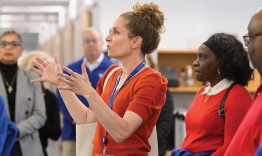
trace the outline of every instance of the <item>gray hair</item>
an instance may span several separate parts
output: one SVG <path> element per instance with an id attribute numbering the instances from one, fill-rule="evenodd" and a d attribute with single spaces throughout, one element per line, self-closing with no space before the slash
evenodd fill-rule
<path id="1" fill-rule="evenodd" d="M 1 34 L 0 39 L 4 36 L 11 34 L 13 34 L 17 35 L 17 36 L 22 44 L 22 38 L 20 34 L 13 30 L 9 30 L 7 31 L 6 31 Z"/>
<path id="2" fill-rule="evenodd" d="M 102 35 L 100 31 L 97 29 L 93 27 L 90 27 L 86 28 L 83 32 L 83 38 L 85 34 L 89 32 L 92 32 L 97 31 L 98 32 L 100 36 L 100 40 L 103 41 Z"/>

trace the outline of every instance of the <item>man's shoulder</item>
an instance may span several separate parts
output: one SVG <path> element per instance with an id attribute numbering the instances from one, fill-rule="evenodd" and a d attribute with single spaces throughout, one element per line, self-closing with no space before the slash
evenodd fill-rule
<path id="1" fill-rule="evenodd" d="M 113 61 L 105 54 L 104 53 L 104 58 L 102 62 L 102 64 L 103 64 L 109 67 L 114 64 L 118 64 L 117 63 Z"/>
<path id="2" fill-rule="evenodd" d="M 71 68 L 75 67 L 79 67 L 80 65 L 80 68 L 83 62 L 83 58 L 80 59 L 71 63 L 66 66 L 71 69 Z"/>

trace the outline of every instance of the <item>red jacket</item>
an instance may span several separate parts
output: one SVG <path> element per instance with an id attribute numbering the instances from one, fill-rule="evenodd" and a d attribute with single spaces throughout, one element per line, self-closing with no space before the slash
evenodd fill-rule
<path id="1" fill-rule="evenodd" d="M 190 152 L 197 153 L 209 151 L 216 150 L 211 156 L 222 156 L 228 147 L 236 131 L 245 115 L 251 104 L 252 100 L 247 90 L 243 86 L 236 84 L 230 91 L 225 102 L 224 108 L 225 110 L 225 120 L 217 113 L 220 108 L 220 104 L 223 97 L 227 89 L 225 89 L 218 93 L 214 95 L 209 96 L 206 102 L 205 102 L 207 94 L 200 93 L 199 95 L 195 97 L 192 104 L 187 112 L 185 119 L 186 129 L 186 136 L 182 145 L 181 148 L 185 149 Z"/>

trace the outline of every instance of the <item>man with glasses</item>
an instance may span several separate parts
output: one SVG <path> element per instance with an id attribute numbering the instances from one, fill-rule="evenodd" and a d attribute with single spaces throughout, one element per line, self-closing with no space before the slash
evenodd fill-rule
<path id="1" fill-rule="evenodd" d="M 20 57 L 24 49 L 22 46 L 22 40 L 20 35 L 14 31 L 8 31 L 3 33 L 0 37 L 0 93 L 4 98 L 6 102 L 7 116 L 8 120 L 15 122 L 18 129 L 18 134 L 14 145 L 11 151 L 11 155 L 18 156 L 43 156 L 42 146 L 41 145 L 38 130 L 44 125 L 46 118 L 44 99 L 42 93 L 41 83 L 31 83 L 31 80 L 38 78 L 38 75 L 30 71 L 24 69 L 18 66 L 17 63 L 18 58 Z"/>
<path id="2" fill-rule="evenodd" d="M 262 141 L 262 84 L 260 84 L 254 96 L 252 104 L 237 131 L 224 156 L 249 156 L 254 155 L 259 145 Z M 248 26 L 248 35 L 243 36 L 245 44 L 248 48 L 248 53 L 254 68 L 256 68 L 262 76 L 262 8 L 260 8 L 252 17 Z"/>
<path id="3" fill-rule="evenodd" d="M 102 52 L 103 44 L 103 40 L 101 34 L 97 29 L 93 28 L 88 28 L 83 34 L 83 44 L 84 56 L 79 60 L 70 64 L 68 67 L 69 68 L 75 72 L 82 74 L 82 71 L 81 66 L 83 62 L 85 62 L 86 68 L 88 75 L 90 81 L 93 88 L 96 88 L 98 82 L 100 78 L 104 73 L 114 62 L 113 62 Z M 61 113 L 62 111 L 63 117 L 62 140 L 62 144 L 63 148 L 62 150 L 63 156 L 75 156 L 76 154 L 76 130 L 75 123 L 69 113 L 59 93 L 59 91 L 57 91 L 57 96 L 59 103 Z M 83 103 L 88 107 L 89 105 L 86 99 L 82 96 L 77 95 L 77 96 L 82 103 Z"/>

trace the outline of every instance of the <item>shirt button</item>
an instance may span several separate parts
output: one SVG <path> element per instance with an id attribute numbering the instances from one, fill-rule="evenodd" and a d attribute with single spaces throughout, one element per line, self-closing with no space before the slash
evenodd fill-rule
<path id="1" fill-rule="evenodd" d="M 257 93 L 257 97 L 259 94 L 261 93 Z"/>

